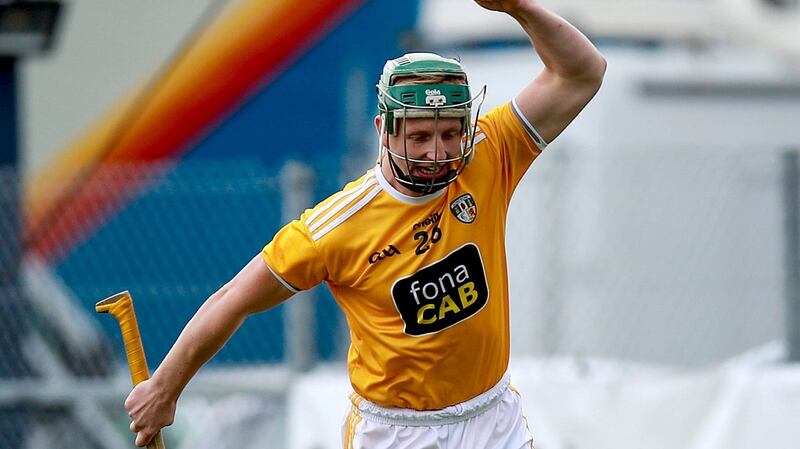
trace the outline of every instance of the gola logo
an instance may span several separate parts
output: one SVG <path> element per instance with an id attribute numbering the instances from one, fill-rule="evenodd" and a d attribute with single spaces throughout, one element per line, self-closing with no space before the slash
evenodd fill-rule
<path id="1" fill-rule="evenodd" d="M 426 105 L 431 106 L 442 106 L 446 105 L 447 100 L 445 96 L 443 95 L 428 95 L 426 98 Z"/>
<path id="2" fill-rule="evenodd" d="M 438 89 L 426 89 L 425 91 L 426 95 L 430 96 L 437 95 L 441 95 L 441 91 Z"/>
<path id="3" fill-rule="evenodd" d="M 402 254 L 395 246 L 390 244 L 387 248 L 384 249 L 379 252 L 373 252 L 369 257 L 369 264 L 374 264 L 382 260 L 387 257 L 390 257 L 396 254 Z"/>

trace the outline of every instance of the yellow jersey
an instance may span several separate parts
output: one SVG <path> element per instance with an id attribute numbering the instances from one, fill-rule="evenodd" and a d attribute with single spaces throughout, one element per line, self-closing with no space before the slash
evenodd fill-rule
<path id="1" fill-rule="evenodd" d="M 443 190 L 421 197 L 406 196 L 392 187 L 377 166 L 284 227 L 263 250 L 263 258 L 275 276 L 289 288 L 299 292 L 325 281 L 349 322 L 351 341 L 348 356 L 349 377 L 356 393 L 380 406 L 428 410 L 440 409 L 472 398 L 494 386 L 506 372 L 509 358 L 509 310 L 505 241 L 506 215 L 511 196 L 520 179 L 545 145 L 513 102 L 494 109 L 478 120 L 474 158 L 457 179 Z"/>

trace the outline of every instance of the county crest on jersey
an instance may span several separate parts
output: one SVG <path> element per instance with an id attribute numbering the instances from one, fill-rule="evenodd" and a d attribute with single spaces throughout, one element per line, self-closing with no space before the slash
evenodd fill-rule
<path id="1" fill-rule="evenodd" d="M 449 205 L 451 210 L 458 220 L 464 223 L 472 223 L 477 215 L 477 207 L 471 194 L 467 193 L 460 196 Z"/>
<path id="2" fill-rule="evenodd" d="M 353 389 L 360 395 L 381 406 L 433 410 L 468 400 L 495 385 L 506 371 L 509 357 L 508 288 L 505 253 L 505 220 L 513 190 L 544 145 L 513 103 L 494 109 L 478 120 L 474 159 L 448 187 L 425 197 L 410 197 L 394 189 L 376 166 L 284 227 L 263 250 L 263 258 L 274 275 L 289 288 L 298 292 L 324 281 L 347 318 L 352 333 L 347 365 Z"/>

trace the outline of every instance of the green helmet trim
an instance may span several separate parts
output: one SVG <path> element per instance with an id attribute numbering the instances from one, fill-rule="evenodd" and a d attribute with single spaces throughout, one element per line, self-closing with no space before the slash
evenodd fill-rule
<path id="1" fill-rule="evenodd" d="M 384 114 L 389 133 L 394 134 L 395 118 L 432 118 L 436 116 L 443 118 L 461 118 L 465 127 L 469 126 L 471 96 L 468 86 L 455 84 L 439 84 L 429 85 L 406 85 L 390 86 L 383 96 L 384 101 L 379 104 L 379 110 Z"/>
<path id="2" fill-rule="evenodd" d="M 405 85 L 390 86 L 387 90 L 387 94 L 384 102 L 379 105 L 381 111 L 404 109 L 408 107 L 421 108 L 438 108 L 450 106 L 462 106 L 468 104 L 471 99 L 469 87 L 465 85 L 453 84 L 417 85 L 409 84 Z"/>
<path id="3" fill-rule="evenodd" d="M 469 127 L 469 119 L 471 99 L 466 73 L 459 61 L 431 53 L 409 53 L 386 62 L 377 86 L 378 106 L 390 134 L 395 134 L 395 118 L 430 117 L 458 117 L 463 118 L 465 129 Z M 412 78 L 427 75 L 435 75 L 458 78 L 457 83 L 435 84 L 406 83 L 395 85 L 404 78 Z"/>

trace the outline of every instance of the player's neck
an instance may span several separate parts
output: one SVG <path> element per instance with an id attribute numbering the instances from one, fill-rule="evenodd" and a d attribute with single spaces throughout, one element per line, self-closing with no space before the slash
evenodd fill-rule
<path id="1" fill-rule="evenodd" d="M 391 162 L 388 160 L 389 156 L 385 153 L 379 167 L 380 168 L 384 178 L 394 189 L 403 194 L 412 197 L 420 197 L 424 196 L 424 194 L 412 191 L 407 188 L 400 183 L 395 177 L 391 167 Z"/>

